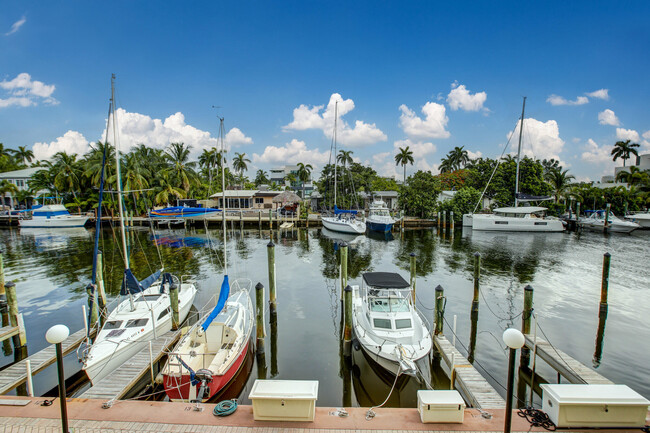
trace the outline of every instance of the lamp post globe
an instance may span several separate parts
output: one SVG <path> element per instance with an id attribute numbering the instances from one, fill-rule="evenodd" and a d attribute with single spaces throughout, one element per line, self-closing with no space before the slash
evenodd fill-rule
<path id="1" fill-rule="evenodd" d="M 510 328 L 503 333 L 503 341 L 509 348 L 509 360 L 507 385 L 506 406 L 504 426 L 504 433 L 510 433 L 511 428 L 512 414 L 513 386 L 514 388 L 514 371 L 516 350 L 524 346 L 525 342 L 525 337 L 518 329 Z"/>
<path id="2" fill-rule="evenodd" d="M 509 348 L 514 349 L 518 349 L 524 346 L 525 342 L 525 338 L 523 334 L 518 330 L 513 328 L 509 328 L 504 332 L 502 337 L 504 342 Z"/>
<path id="3" fill-rule="evenodd" d="M 69 328 L 64 325 L 55 325 L 47 330 L 45 337 L 47 341 L 51 344 L 58 344 L 63 342 L 69 335 Z"/>

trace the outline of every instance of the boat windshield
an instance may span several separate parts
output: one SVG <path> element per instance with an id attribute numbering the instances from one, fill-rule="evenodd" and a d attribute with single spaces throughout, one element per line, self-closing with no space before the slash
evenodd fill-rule
<path id="1" fill-rule="evenodd" d="M 375 312 L 409 312 L 409 307 L 408 301 L 406 298 L 400 297 L 395 298 L 391 297 L 370 297 L 369 299 L 370 311 Z"/>
<path id="2" fill-rule="evenodd" d="M 382 209 L 373 210 L 375 209 L 371 210 L 372 215 L 377 216 L 390 216 L 388 210 Z"/>

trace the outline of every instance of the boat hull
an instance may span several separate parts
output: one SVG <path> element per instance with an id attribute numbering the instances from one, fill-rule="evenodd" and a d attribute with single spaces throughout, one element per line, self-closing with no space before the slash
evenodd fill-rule
<path id="1" fill-rule="evenodd" d="M 163 374 L 163 382 L 166 394 L 173 401 L 188 401 L 192 399 L 192 395 L 196 398 L 197 388 L 201 385 L 191 385 L 191 381 L 190 374 L 177 375 Z M 202 400 L 208 400 L 225 388 L 241 368 L 249 348 L 250 340 L 246 344 L 243 349 L 229 369 L 222 375 L 212 375 L 212 382 L 208 383 L 209 392 L 209 397 Z"/>
<path id="2" fill-rule="evenodd" d="M 59 228 L 82 227 L 87 223 L 89 217 L 81 216 L 73 216 L 75 215 L 64 218 L 35 218 L 27 220 L 19 220 L 19 226 L 22 228 Z"/>
<path id="3" fill-rule="evenodd" d="M 650 229 L 650 214 L 642 214 L 638 215 L 634 215 L 626 216 L 626 220 L 628 220 L 637 223 L 640 227 L 642 229 Z"/>
<path id="4" fill-rule="evenodd" d="M 366 220 L 366 225 L 369 230 L 383 233 L 390 232 L 392 229 L 393 224 L 391 223 L 387 223 L 371 222 L 373 221 Z"/>
<path id="5" fill-rule="evenodd" d="M 565 230 L 562 221 L 554 219 L 530 218 L 502 217 L 501 216 L 476 214 L 471 217 L 472 221 L 471 225 L 473 230 L 484 231 L 515 232 L 561 232 Z"/>
<path id="6" fill-rule="evenodd" d="M 348 221 L 341 219 L 333 217 L 322 217 L 322 222 L 324 227 L 330 230 L 344 233 L 361 234 L 365 233 L 366 227 L 364 223 L 359 221 Z"/>
<path id="7" fill-rule="evenodd" d="M 625 224 L 619 224 L 613 223 L 615 224 L 610 224 L 607 228 L 607 232 L 618 233 L 630 233 L 639 227 Z M 604 232 L 604 224 L 600 223 L 600 224 L 596 223 L 586 222 L 580 222 L 579 224 L 584 228 L 595 231 L 599 231 Z"/>

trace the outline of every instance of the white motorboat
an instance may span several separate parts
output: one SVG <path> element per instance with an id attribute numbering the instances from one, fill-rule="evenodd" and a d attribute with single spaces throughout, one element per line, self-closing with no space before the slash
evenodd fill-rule
<path id="1" fill-rule="evenodd" d="M 382 272 L 363 273 L 362 287 L 352 286 L 352 319 L 354 332 L 361 347 L 370 357 L 385 369 L 395 375 L 404 373 L 413 375 L 417 373 L 416 361 L 428 355 L 432 348 L 432 339 L 424 318 L 415 307 L 410 285 L 398 273 Z"/>
<path id="2" fill-rule="evenodd" d="M 369 213 L 366 219 L 366 224 L 369 230 L 383 233 L 390 232 L 396 220 L 391 216 L 388 208 L 383 200 L 373 200 L 369 207 Z"/>
<path id="3" fill-rule="evenodd" d="M 182 322 L 187 316 L 196 294 L 196 289 L 193 283 L 181 282 L 174 276 L 170 276 L 172 281 L 159 281 L 128 299 L 121 302 L 108 316 L 103 326 L 100 330 L 86 357 L 83 368 L 94 385 L 140 351 L 145 348 L 148 342 L 172 329 L 172 318 L 170 298 L 170 290 L 178 290 L 179 317 Z M 149 277 L 159 279 L 160 271 Z M 138 282 L 143 288 L 146 281 Z"/>
<path id="4" fill-rule="evenodd" d="M 89 219 L 86 215 L 71 215 L 65 207 L 61 204 L 55 204 L 51 205 L 45 205 L 32 208 L 32 219 L 18 219 L 21 228 L 60 228 L 83 227 Z"/>
<path id="5" fill-rule="evenodd" d="M 564 224 L 560 219 L 549 217 L 545 217 L 544 213 L 547 209 L 546 207 L 510 207 L 494 209 L 493 214 L 472 214 L 472 230 L 495 231 L 522 232 L 560 232 L 564 231 Z"/>
<path id="6" fill-rule="evenodd" d="M 629 233 L 639 228 L 640 225 L 632 221 L 628 221 L 622 220 L 617 217 L 610 210 L 606 228 L 608 232 L 625 233 Z M 605 231 L 606 210 L 599 210 L 594 212 L 587 218 L 581 218 L 578 224 L 582 227 L 590 230 L 599 231 Z"/>
<path id="7" fill-rule="evenodd" d="M 650 211 L 646 212 L 632 214 L 625 217 L 625 219 L 638 224 L 641 229 L 650 229 Z"/>

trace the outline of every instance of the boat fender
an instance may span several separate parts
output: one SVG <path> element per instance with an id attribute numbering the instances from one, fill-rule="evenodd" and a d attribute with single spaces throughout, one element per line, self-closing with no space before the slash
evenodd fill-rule
<path id="1" fill-rule="evenodd" d="M 221 417 L 230 415 L 235 412 L 237 408 L 237 403 L 235 398 L 231 400 L 226 400 L 222 401 L 216 405 L 213 411 L 213 415 L 217 416 L 221 416 Z"/>

